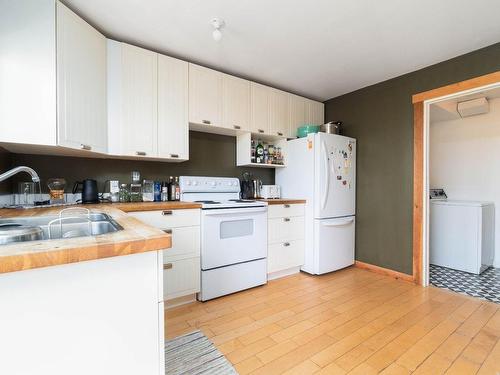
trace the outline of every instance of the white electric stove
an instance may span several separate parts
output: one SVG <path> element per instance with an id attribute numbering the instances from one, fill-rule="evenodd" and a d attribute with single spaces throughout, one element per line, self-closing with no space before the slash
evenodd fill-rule
<path id="1" fill-rule="evenodd" d="M 267 202 L 240 199 L 240 182 L 236 178 L 187 176 L 180 176 L 181 201 L 198 202 L 202 204 L 201 219 L 201 291 L 198 296 L 199 300 L 204 301 L 260 285 L 265 284 L 267 280 Z"/>

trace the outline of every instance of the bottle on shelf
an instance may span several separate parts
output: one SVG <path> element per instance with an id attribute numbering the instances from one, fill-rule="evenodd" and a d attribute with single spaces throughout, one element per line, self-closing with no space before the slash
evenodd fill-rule
<path id="1" fill-rule="evenodd" d="M 257 140 L 255 149 L 256 159 L 255 163 L 263 163 L 264 161 L 264 148 L 262 143 L 261 140 Z"/>
<path id="2" fill-rule="evenodd" d="M 255 140 L 252 139 L 251 142 L 251 163 L 255 163 L 256 161 L 256 149 Z"/>

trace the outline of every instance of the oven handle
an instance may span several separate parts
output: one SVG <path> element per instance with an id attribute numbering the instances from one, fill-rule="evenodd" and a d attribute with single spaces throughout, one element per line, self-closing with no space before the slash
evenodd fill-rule
<path id="1" fill-rule="evenodd" d="M 261 213 L 267 212 L 267 207 L 263 206 L 265 207 L 257 207 L 253 208 L 253 207 L 246 208 L 224 209 L 216 209 L 202 210 L 203 215 L 206 216 L 225 216 L 237 214 Z"/>

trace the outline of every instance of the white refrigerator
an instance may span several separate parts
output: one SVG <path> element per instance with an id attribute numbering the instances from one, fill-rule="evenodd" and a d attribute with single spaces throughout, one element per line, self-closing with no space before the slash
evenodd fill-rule
<path id="1" fill-rule="evenodd" d="M 276 171 L 276 184 L 281 185 L 281 194 L 283 198 L 303 198 L 307 200 L 305 217 L 306 221 L 305 250 L 305 262 L 301 270 L 313 274 L 322 274 L 334 271 L 354 264 L 355 228 L 356 157 L 356 140 L 348 137 L 324 133 L 310 134 L 306 137 L 287 141 L 286 167 Z"/>

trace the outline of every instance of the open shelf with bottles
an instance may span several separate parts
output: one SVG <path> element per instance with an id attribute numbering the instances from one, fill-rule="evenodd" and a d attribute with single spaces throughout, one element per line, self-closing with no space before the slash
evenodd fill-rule
<path id="1" fill-rule="evenodd" d="M 282 168 L 286 166 L 286 139 L 276 136 L 251 133 L 245 133 L 237 135 L 237 166 L 242 166 L 266 168 Z M 252 158 L 253 153 L 252 149 L 258 145 L 259 140 L 264 152 L 260 155 L 262 162 L 258 162 L 258 158 Z"/>

